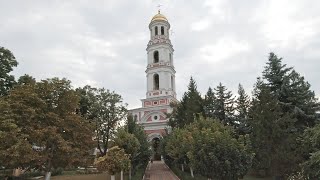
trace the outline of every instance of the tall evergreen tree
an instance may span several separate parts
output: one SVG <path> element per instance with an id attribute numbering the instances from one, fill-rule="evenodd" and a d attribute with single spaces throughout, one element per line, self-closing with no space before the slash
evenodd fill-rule
<path id="1" fill-rule="evenodd" d="M 215 109 L 214 114 L 215 118 L 219 119 L 223 124 L 228 125 L 233 125 L 235 124 L 234 119 L 234 98 L 231 91 L 228 91 L 228 89 L 220 83 L 219 84 L 214 90 L 215 90 Z"/>
<path id="2" fill-rule="evenodd" d="M 239 83 L 238 90 L 238 96 L 235 102 L 236 106 L 236 112 L 237 110 L 236 118 L 237 124 L 237 130 L 240 134 L 244 134 L 248 133 L 248 128 L 247 124 L 248 112 L 250 105 L 250 101 L 249 97 L 246 93 L 242 85 L 240 84 Z"/>
<path id="3" fill-rule="evenodd" d="M 205 116 L 207 117 L 214 118 L 215 106 L 216 98 L 214 93 L 211 87 L 209 87 L 204 99 L 204 108 Z"/>
<path id="4" fill-rule="evenodd" d="M 250 111 L 250 117 L 248 120 L 251 130 L 250 138 L 251 140 L 253 150 L 256 155 L 254 161 L 253 168 L 257 170 L 264 170 L 267 174 L 275 176 L 283 177 L 287 174 L 295 170 L 298 166 L 299 157 L 296 156 L 295 150 L 297 146 L 296 140 L 297 136 L 293 133 L 295 120 L 291 114 L 282 112 L 279 100 L 272 94 L 270 88 L 258 80 L 254 93 L 254 97 Z"/>
<path id="5" fill-rule="evenodd" d="M 203 105 L 203 101 L 199 92 L 198 92 L 196 83 L 192 77 L 191 76 L 190 81 L 188 87 L 188 91 L 184 93 L 184 94 L 180 103 L 176 103 L 172 105 L 173 109 L 174 109 L 172 113 L 168 115 L 169 117 L 169 125 L 174 128 L 177 127 L 184 127 L 184 126 L 193 122 L 195 118 L 198 118 L 200 114 L 203 115 L 204 113 Z"/>
<path id="6" fill-rule="evenodd" d="M 282 58 L 278 58 L 274 53 L 270 53 L 268 61 L 263 72 L 263 79 L 264 81 L 270 89 L 272 94 L 280 101 L 283 111 L 287 112 L 291 112 L 295 114 L 297 119 L 296 126 L 301 133 L 306 127 L 310 127 L 314 126 L 316 118 L 316 112 L 319 108 L 319 104 L 315 96 L 314 92 L 310 90 L 310 84 L 303 79 L 305 78 L 295 71 L 292 67 L 288 68 L 287 65 L 282 63 Z"/>

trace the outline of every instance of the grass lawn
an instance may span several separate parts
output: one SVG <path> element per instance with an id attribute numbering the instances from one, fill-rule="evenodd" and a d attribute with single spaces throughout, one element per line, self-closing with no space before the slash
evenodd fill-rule
<path id="1" fill-rule="evenodd" d="M 104 173 L 102 174 L 96 174 L 80 175 L 69 175 L 53 176 L 50 178 L 53 180 L 111 180 L 110 175 L 106 174 L 108 173 Z M 120 180 L 120 175 L 117 175 L 116 178 L 116 180 Z"/>
<path id="2" fill-rule="evenodd" d="M 79 174 L 75 174 L 78 172 L 74 171 L 65 171 L 64 170 L 63 175 L 53 176 L 50 178 L 53 180 L 110 180 L 111 178 L 111 176 L 106 173 L 98 174 L 85 174 L 81 175 Z M 141 180 L 144 174 L 144 169 L 138 169 L 138 170 L 135 175 L 136 176 L 132 176 L 132 180 Z M 120 174 L 117 174 L 116 176 L 116 180 L 120 180 Z M 128 179 L 128 175 L 126 174 L 124 174 L 124 179 L 126 180 Z"/>

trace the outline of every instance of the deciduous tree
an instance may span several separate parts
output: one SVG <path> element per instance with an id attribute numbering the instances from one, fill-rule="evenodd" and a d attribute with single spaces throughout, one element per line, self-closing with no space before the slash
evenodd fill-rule
<path id="1" fill-rule="evenodd" d="M 251 165 L 253 154 L 249 150 L 246 144 L 250 143 L 244 141 L 243 137 L 238 139 L 233 138 L 233 133 L 231 128 L 224 125 L 217 121 L 210 119 L 210 120 L 202 118 L 191 124 L 190 127 L 187 127 L 187 131 L 191 131 L 192 137 L 191 135 L 190 142 L 191 150 L 187 154 L 191 164 L 195 169 L 196 172 L 208 178 L 215 179 L 235 179 L 242 178 L 247 172 Z"/>
<path id="2" fill-rule="evenodd" d="M 84 165 L 89 156 L 93 146 L 91 125 L 80 117 L 79 115 L 75 114 L 75 110 L 78 106 L 78 97 L 75 91 L 71 88 L 70 81 L 63 79 L 54 78 L 40 81 L 34 84 L 29 83 L 18 85 L 5 97 L 3 105 L 6 110 L 0 115 L 2 121 L 8 122 L 1 131 L 8 135 L 15 133 L 17 138 L 23 138 L 18 141 L 11 138 L 3 139 L 5 144 L 16 144 L 12 147 L 6 146 L 4 151 L 13 154 L 7 156 L 11 158 L 9 164 L 5 164 L 5 166 L 28 168 L 37 168 L 46 171 L 46 179 L 50 179 L 51 172 L 52 168 L 63 167 L 70 165 Z M 6 158 L 7 154 L 0 155 Z"/>
<path id="3" fill-rule="evenodd" d="M 106 155 L 99 158 L 98 159 L 95 163 L 97 166 L 98 170 L 103 171 L 107 171 L 111 176 L 111 180 L 115 180 L 115 174 L 120 172 L 122 170 L 128 170 L 130 167 L 130 162 L 129 155 L 125 153 L 125 150 L 118 147 L 119 146 L 115 146 L 111 148 L 110 148 L 106 154 Z"/>
<path id="4" fill-rule="evenodd" d="M 128 133 L 124 127 L 120 127 L 122 128 L 118 128 L 118 129 L 113 140 L 114 141 L 114 145 L 119 147 L 125 150 L 125 153 L 129 155 L 130 163 L 134 158 L 135 160 L 139 152 L 138 151 L 140 148 L 140 144 L 138 140 L 135 136 L 136 135 Z M 129 179 L 131 179 L 131 167 L 129 170 Z M 131 166 L 132 168 L 132 165 Z"/>
<path id="5" fill-rule="evenodd" d="M 98 150 L 100 151 L 100 155 L 103 156 L 105 155 L 109 146 L 109 142 L 114 134 L 117 126 L 121 120 L 124 120 L 127 114 L 126 104 L 123 103 L 122 97 L 118 94 L 109 90 L 102 88 L 99 89 L 90 87 L 91 86 L 86 86 L 83 88 L 78 88 L 77 90 L 80 95 L 81 93 L 80 107 L 78 112 L 91 121 L 95 124 L 96 141 Z"/>
<path id="6" fill-rule="evenodd" d="M 15 68 L 18 64 L 12 52 L 9 50 L 3 47 L 0 47 L 0 96 L 2 96 L 7 95 L 9 90 L 12 89 L 15 83 L 15 81 L 14 76 L 9 74 L 13 69 L 14 66 Z"/>
<path id="7" fill-rule="evenodd" d="M 147 139 L 147 135 L 146 135 L 144 130 L 142 126 L 138 124 L 137 123 L 135 119 L 130 115 L 127 118 L 126 124 L 124 128 L 126 129 L 128 133 L 133 134 L 137 139 L 140 145 L 140 146 L 137 152 L 138 152 L 132 159 L 132 167 L 134 171 L 133 171 L 134 173 L 136 169 L 140 167 L 144 168 L 147 164 L 150 158 L 151 154 L 150 148 L 150 144 Z"/>

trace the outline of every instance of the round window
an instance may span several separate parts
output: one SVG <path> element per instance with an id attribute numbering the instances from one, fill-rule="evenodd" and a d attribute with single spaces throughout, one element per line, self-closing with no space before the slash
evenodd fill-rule
<path id="1" fill-rule="evenodd" d="M 156 114 L 153 118 L 154 120 L 158 120 L 158 116 Z"/>

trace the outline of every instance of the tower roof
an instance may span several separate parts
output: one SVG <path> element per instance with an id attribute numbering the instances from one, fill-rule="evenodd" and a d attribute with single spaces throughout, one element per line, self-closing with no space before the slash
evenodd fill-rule
<path id="1" fill-rule="evenodd" d="M 158 10 L 158 14 L 157 14 L 154 16 L 153 17 L 151 21 L 151 22 L 156 21 L 168 21 L 166 17 L 162 14 L 161 15 L 160 10 Z"/>

